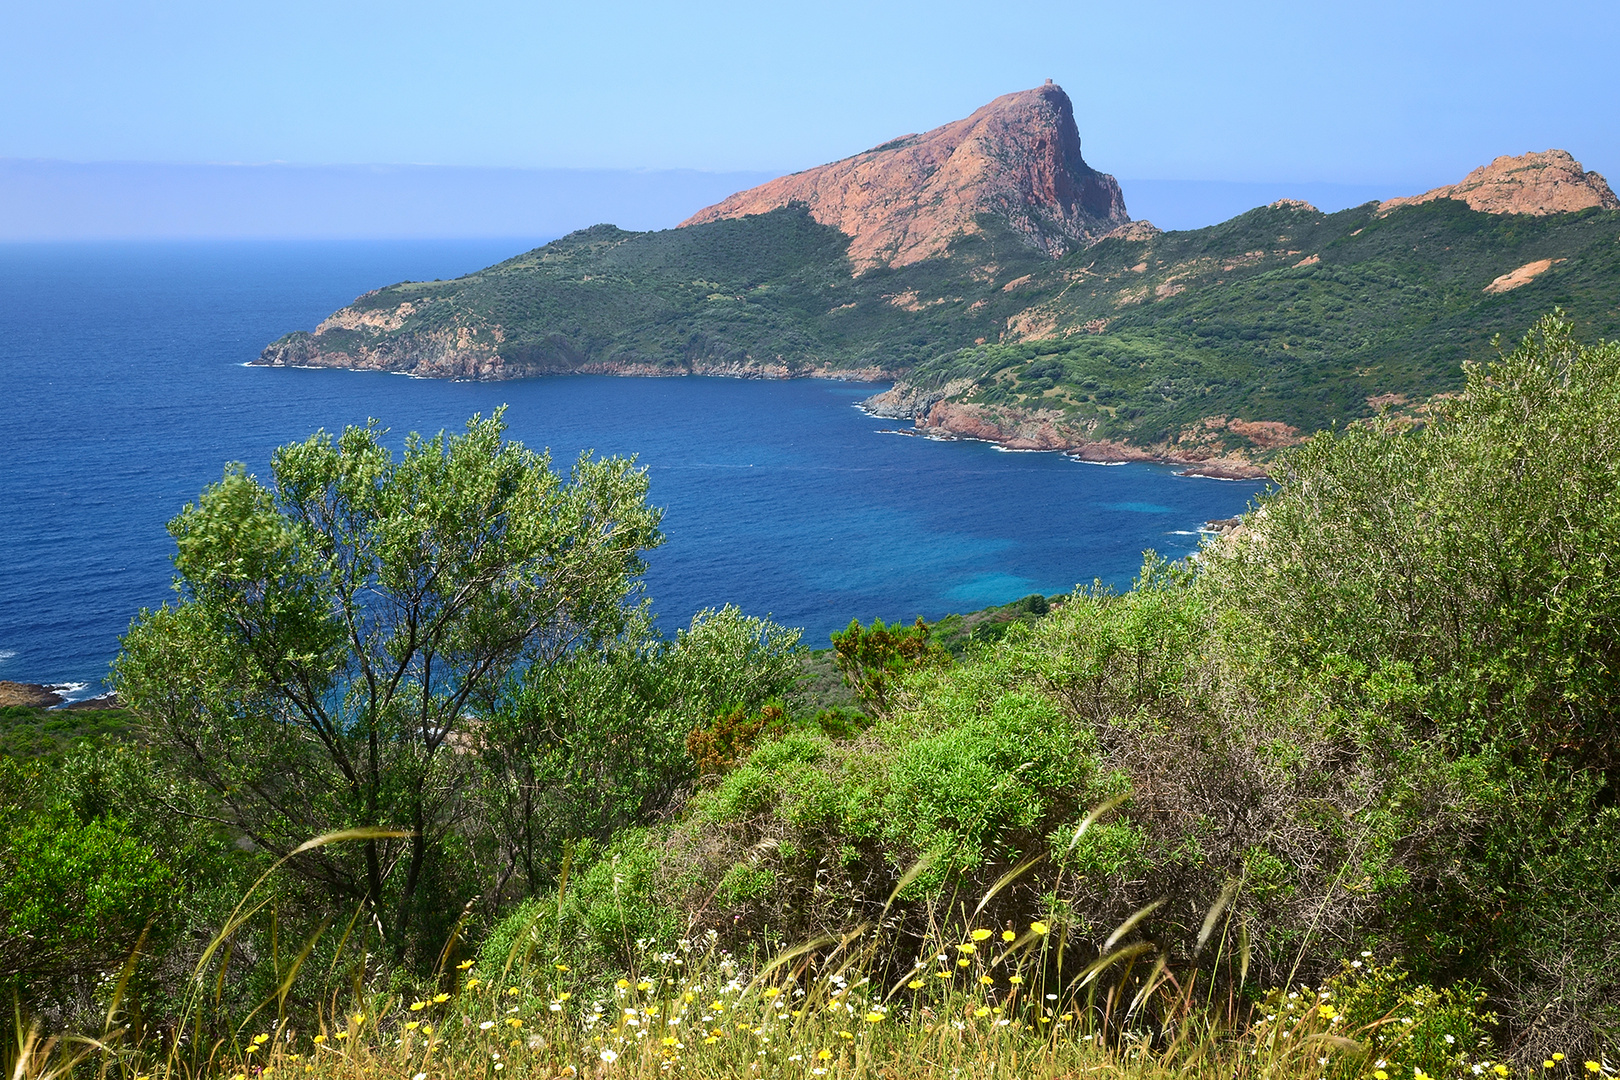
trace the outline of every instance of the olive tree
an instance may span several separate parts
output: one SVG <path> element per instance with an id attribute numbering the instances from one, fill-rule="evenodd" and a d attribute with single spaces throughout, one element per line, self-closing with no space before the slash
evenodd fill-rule
<path id="1" fill-rule="evenodd" d="M 504 440 L 502 412 L 471 418 L 463 435 L 410 436 L 397 461 L 375 423 L 281 447 L 272 455 L 274 482 L 266 486 L 235 464 L 172 521 L 178 602 L 140 615 L 125 638 L 114 672 L 119 693 L 144 717 L 176 768 L 217 795 L 217 820 L 278 857 L 321 832 L 356 826 L 396 827 L 403 835 L 307 852 L 289 864 L 333 898 L 362 905 L 383 939 L 402 956 L 425 877 L 474 800 L 465 797 L 490 717 L 534 669 L 558 665 L 579 648 L 617 635 L 636 598 L 643 551 L 661 542 L 658 510 L 646 505 L 647 479 L 629 460 L 579 458 L 566 479 L 551 471 L 549 457 Z"/>

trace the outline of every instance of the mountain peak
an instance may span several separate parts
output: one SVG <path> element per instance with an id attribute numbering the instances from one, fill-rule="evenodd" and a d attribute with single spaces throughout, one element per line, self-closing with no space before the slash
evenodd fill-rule
<path id="1" fill-rule="evenodd" d="M 1496 214 L 1524 214 L 1540 216 L 1595 208 L 1618 209 L 1620 203 L 1603 176 L 1594 171 L 1585 171 L 1567 150 L 1552 149 L 1515 156 L 1502 156 L 1470 172 L 1461 182 L 1432 189 L 1424 194 L 1388 200 L 1378 207 L 1383 214 L 1399 207 L 1448 198 L 1464 202 L 1477 211 Z"/>
<path id="2" fill-rule="evenodd" d="M 1000 96 L 967 117 L 924 133 L 901 136 L 852 157 L 790 175 L 738 193 L 691 216 L 682 226 L 758 214 L 796 203 L 806 205 L 815 221 L 835 227 L 851 237 L 849 255 L 859 271 L 880 265 L 903 266 L 944 254 L 956 237 L 980 231 L 978 216 L 986 213 L 1002 221 L 1032 245 L 1054 257 L 1090 243 L 1130 220 L 1115 178 L 1092 169 L 1084 162 L 1070 98 L 1050 79 L 1044 86 Z"/>

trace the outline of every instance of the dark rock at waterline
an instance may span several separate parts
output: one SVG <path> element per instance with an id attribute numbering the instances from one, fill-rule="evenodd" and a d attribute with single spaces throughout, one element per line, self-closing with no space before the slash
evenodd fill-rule
<path id="1" fill-rule="evenodd" d="M 70 711 L 92 711 L 118 709 L 124 708 L 124 704 L 115 693 L 108 693 L 99 696 L 69 703 L 65 708 Z"/>

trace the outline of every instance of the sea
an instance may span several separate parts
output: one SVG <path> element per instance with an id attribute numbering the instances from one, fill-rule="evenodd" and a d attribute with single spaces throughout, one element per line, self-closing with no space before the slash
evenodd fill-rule
<path id="1" fill-rule="evenodd" d="M 704 609 L 729 604 L 803 630 L 806 644 L 819 648 L 851 620 L 932 618 L 1094 583 L 1128 588 L 1148 548 L 1173 558 L 1197 551 L 1202 523 L 1242 512 L 1264 484 L 1183 477 L 1167 466 L 1083 464 L 1058 454 L 1004 452 L 986 443 L 937 441 L 895 433 L 908 425 L 868 416 L 857 405 L 886 385 L 817 379 L 782 381 L 574 376 L 487 383 L 433 381 L 379 373 L 248 367 L 265 344 L 291 329 L 307 329 L 364 291 L 403 280 L 452 279 L 536 245 L 521 241 L 469 241 L 0 244 L 0 679 L 64 686 L 72 699 L 99 695 L 122 634 L 139 611 L 174 600 L 168 520 L 234 461 L 265 477 L 272 449 L 280 444 L 376 418 L 397 449 L 409 432 L 459 431 L 470 416 L 507 406 L 508 437 L 549 452 L 563 469 L 581 452 L 634 456 L 650 477 L 650 501 L 664 508 L 665 544 L 649 553 L 643 583 L 667 635 Z"/>

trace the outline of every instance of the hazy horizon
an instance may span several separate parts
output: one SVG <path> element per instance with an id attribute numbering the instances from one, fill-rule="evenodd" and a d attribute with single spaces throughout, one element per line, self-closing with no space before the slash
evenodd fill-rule
<path id="1" fill-rule="evenodd" d="M 637 231 L 672 227 L 697 210 L 781 173 L 683 170 L 474 168 L 406 165 L 189 165 L 0 160 L 0 242 L 139 240 L 317 240 L 523 238 L 538 241 L 604 222 Z M 1429 184 L 1345 184 L 1293 181 L 1250 182 L 1119 178 L 1131 216 L 1167 230 L 1208 226 L 1279 198 L 1301 198 L 1329 212 L 1367 201 L 1423 191 Z"/>

